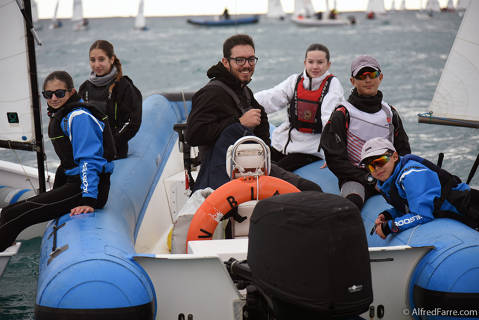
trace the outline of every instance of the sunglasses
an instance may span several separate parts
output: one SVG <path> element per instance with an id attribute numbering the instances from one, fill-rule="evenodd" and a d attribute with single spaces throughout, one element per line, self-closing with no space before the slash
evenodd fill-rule
<path id="1" fill-rule="evenodd" d="M 390 161 L 391 157 L 391 155 L 383 155 L 371 161 L 366 164 L 366 167 L 371 173 L 375 171 L 377 167 L 382 167 Z"/>
<path id="2" fill-rule="evenodd" d="M 51 99 L 54 93 L 57 98 L 61 98 L 65 97 L 66 92 L 70 92 L 72 90 L 70 89 L 58 89 L 54 91 L 43 91 L 42 93 L 44 98 L 47 99 Z"/>
<path id="3" fill-rule="evenodd" d="M 364 72 L 361 74 L 356 75 L 354 78 L 360 80 L 364 80 L 369 76 L 370 79 L 374 79 L 380 76 L 380 71 L 374 71 L 372 72 Z"/>

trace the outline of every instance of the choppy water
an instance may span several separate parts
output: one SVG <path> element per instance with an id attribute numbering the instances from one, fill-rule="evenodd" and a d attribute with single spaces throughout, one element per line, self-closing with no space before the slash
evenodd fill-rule
<path id="1" fill-rule="evenodd" d="M 61 29 L 51 30 L 47 29 L 47 21 L 43 21 L 44 27 L 39 33 L 44 45 L 37 48 L 37 58 L 39 82 L 51 71 L 60 69 L 67 70 L 73 77 L 77 88 L 89 75 L 88 50 L 91 43 L 98 39 L 107 39 L 113 43 L 123 66 L 124 73 L 130 76 L 146 97 L 154 93 L 178 91 L 195 91 L 207 82 L 206 70 L 222 56 L 222 42 L 229 36 L 236 33 L 246 33 L 252 36 L 256 44 L 256 54 L 259 60 L 251 86 L 254 91 L 268 88 L 278 83 L 291 74 L 302 70 L 305 49 L 310 43 L 319 42 L 328 46 L 331 52 L 332 71 L 340 80 L 346 92 L 350 90 L 349 76 L 350 61 L 359 54 L 369 54 L 377 57 L 382 67 L 384 78 L 381 87 L 386 101 L 398 108 L 411 141 L 412 152 L 435 161 L 439 152 L 445 152 L 444 167 L 465 179 L 479 151 L 479 130 L 419 124 L 416 115 L 427 110 L 461 20 L 456 13 L 443 13 L 431 19 L 417 19 L 415 12 L 393 13 L 381 20 L 368 21 L 363 18 L 363 14 L 355 14 L 358 25 L 329 28 L 301 28 L 289 22 L 263 19 L 256 25 L 216 28 L 205 28 L 188 25 L 185 17 L 147 19 L 149 30 L 145 32 L 133 31 L 133 18 L 94 19 L 90 21 L 90 30 L 73 33 L 71 23 L 67 21 Z M 40 240 L 34 239 L 23 244 L 20 254 L 13 258 L 4 276 L 0 281 L 0 319 L 33 319 Z M 48 141 L 47 144 L 48 167 L 52 172 L 58 161 Z M 35 165 L 34 156 L 26 152 L 16 151 L 24 164 Z M 17 157 L 10 151 L 0 151 L 0 158 L 14 161 Z M 273 124 L 278 124 L 284 116 L 283 112 L 270 117 Z M 43 119 L 45 132 L 48 119 L 44 112 Z M 479 173 L 472 183 L 479 186 Z"/>

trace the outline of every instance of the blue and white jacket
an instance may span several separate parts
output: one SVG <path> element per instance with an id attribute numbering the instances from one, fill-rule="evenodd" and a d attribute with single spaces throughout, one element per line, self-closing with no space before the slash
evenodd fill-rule
<path id="1" fill-rule="evenodd" d="M 94 205 L 98 196 L 98 187 L 101 173 L 113 173 L 114 165 L 112 161 L 114 156 L 114 145 L 110 131 L 108 136 L 112 139 L 105 138 L 105 122 L 97 118 L 100 113 L 90 106 L 84 105 L 79 99 L 68 103 L 58 110 L 54 110 L 49 126 L 49 136 L 67 176 L 79 176 L 81 180 L 82 197 L 85 199 L 85 205 L 95 206 Z"/>
<path id="2" fill-rule="evenodd" d="M 430 221 L 437 217 L 439 211 L 452 213 L 462 215 L 455 206 L 450 203 L 445 197 L 441 200 L 442 192 L 446 192 L 440 180 L 438 173 L 433 170 L 421 162 L 410 159 L 409 155 L 400 158 L 392 174 L 386 181 L 382 182 L 378 181 L 377 186 L 387 201 L 394 207 L 385 211 L 390 215 L 388 222 L 389 232 L 399 232 Z M 451 190 L 462 191 L 467 191 L 471 189 L 467 184 L 460 182 L 451 188 Z M 400 206 L 401 201 L 404 205 Z"/>

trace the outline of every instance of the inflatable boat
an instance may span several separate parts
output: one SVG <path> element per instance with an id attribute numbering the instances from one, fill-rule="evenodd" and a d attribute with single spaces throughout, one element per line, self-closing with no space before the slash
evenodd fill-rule
<path id="1" fill-rule="evenodd" d="M 236 18 L 222 19 L 203 19 L 193 18 L 187 19 L 187 22 L 194 25 L 205 26 L 231 26 L 247 24 L 251 24 L 258 23 L 259 21 L 259 17 L 257 16 L 251 16 L 247 17 Z"/>
<path id="2" fill-rule="evenodd" d="M 246 301 L 235 285 L 224 264 L 229 258 L 247 259 L 248 238 L 193 241 L 188 242 L 188 253 L 171 254 L 172 233 L 183 233 L 185 238 L 189 229 L 172 231 L 174 226 L 184 217 L 181 212 L 189 196 L 183 163 L 183 155 L 178 147 L 178 133 L 172 129 L 175 124 L 184 122 L 191 107 L 191 95 L 177 94 L 173 95 L 153 95 L 145 100 L 142 127 L 131 143 L 129 158 L 116 161 L 109 199 L 105 208 L 94 213 L 72 217 L 65 215 L 50 224 L 43 237 L 41 248 L 40 271 L 35 311 L 36 319 L 82 318 L 95 319 L 180 319 L 190 317 L 212 319 L 239 319 Z M 408 314 L 421 316 L 419 310 L 476 310 L 479 303 L 479 233 L 460 223 L 449 219 L 438 219 L 382 240 L 376 235 L 367 235 L 370 256 L 374 298 L 371 309 L 386 315 L 386 319 L 408 319 Z M 318 183 L 325 192 L 338 194 L 337 179 L 328 169 L 320 169 L 322 160 L 299 169 L 296 173 Z M 378 213 L 388 207 L 380 196 L 369 199 L 361 213 L 365 230 L 370 230 Z"/>

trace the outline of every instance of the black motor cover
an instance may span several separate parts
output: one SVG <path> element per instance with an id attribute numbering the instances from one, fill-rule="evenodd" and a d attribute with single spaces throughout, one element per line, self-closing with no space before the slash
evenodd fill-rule
<path id="1" fill-rule="evenodd" d="M 358 208 L 348 200 L 336 195 L 311 191 L 278 195 L 258 202 L 252 214 L 249 233 L 248 261 L 255 283 L 275 299 L 320 312 L 326 312 L 335 317 L 361 314 L 367 310 L 373 299 L 368 248 L 364 227 Z"/>

